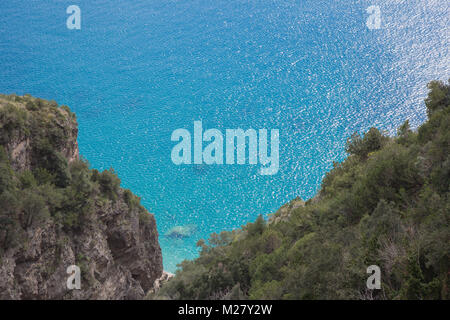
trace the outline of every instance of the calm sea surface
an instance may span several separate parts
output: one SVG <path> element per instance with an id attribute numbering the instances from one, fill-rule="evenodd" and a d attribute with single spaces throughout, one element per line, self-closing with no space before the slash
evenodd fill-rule
<path id="1" fill-rule="evenodd" d="M 177 0 L 115 1 L 93 0 L 49 1 L 1 0 L 0 8 L 0 93 L 27 93 L 69 105 L 77 115 L 79 124 L 79 143 L 81 154 L 97 169 L 114 168 L 122 180 L 122 185 L 142 197 L 143 205 L 156 216 L 166 271 L 175 271 L 177 262 L 197 256 L 196 240 L 225 229 L 230 230 L 255 219 L 257 215 L 270 213 L 289 200 L 298 196 L 307 199 L 315 194 L 325 173 L 332 167 L 332 161 L 341 161 L 345 158 L 344 145 L 347 137 L 354 131 L 365 131 L 373 125 L 392 134 L 406 118 L 415 127 L 426 119 L 424 101 L 427 82 L 433 79 L 446 80 L 450 74 L 449 45 L 449 2 L 440 0 L 373 0 L 367 1 L 345 0 Z M 204 128 L 280 129 L 280 171 L 272 176 L 258 175 L 259 165 L 177 166 L 171 162 L 171 132 L 178 128 L 186 128 L 192 132 L 194 120 L 202 120 Z M 81 30 L 68 30 L 66 8 L 73 3 L 81 8 Z M 366 26 L 367 8 L 372 5 L 379 6 L 381 14 L 381 30 L 371 30 Z M 164 235 L 173 226 L 195 225 L 189 238 L 175 239 Z"/>

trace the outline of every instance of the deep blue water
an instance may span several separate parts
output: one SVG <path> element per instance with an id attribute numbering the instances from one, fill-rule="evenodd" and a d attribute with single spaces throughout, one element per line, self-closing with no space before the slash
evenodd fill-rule
<path id="1" fill-rule="evenodd" d="M 425 120 L 426 83 L 433 79 L 446 80 L 449 76 L 449 2 L 439 0 L 372 0 L 368 1 L 344 0 L 177 0 L 121 1 L 88 0 L 55 1 L 35 0 L 2 0 L 0 6 L 0 93 L 27 93 L 68 105 L 77 114 L 79 125 L 79 143 L 81 154 L 97 169 L 115 168 L 124 186 L 142 197 L 143 205 L 156 216 L 166 271 L 174 271 L 178 262 L 196 256 L 195 242 L 213 232 L 232 229 L 255 219 L 257 215 L 270 213 L 297 195 L 307 200 L 315 194 L 325 173 L 332 167 L 332 161 L 343 161 L 345 140 L 354 131 L 364 131 L 373 125 L 392 134 L 406 118 L 415 127 Z M 172 163 L 170 134 L 179 127 L 193 130 L 194 120 L 202 120 L 205 128 L 280 129 L 280 171 L 272 176 L 258 175 L 258 166 L 177 166 Z M 196 224 L 199 230 L 188 238 L 176 240 L 163 236 L 172 226 Z M 66 29 L 66 7 L 76 3 L 81 9 L 81 30 Z M 380 30 L 368 30 L 366 7 L 380 5 L 382 23 Z"/>

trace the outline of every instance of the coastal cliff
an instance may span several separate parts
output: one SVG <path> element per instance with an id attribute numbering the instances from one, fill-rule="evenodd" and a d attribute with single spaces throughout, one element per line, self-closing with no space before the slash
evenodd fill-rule
<path id="1" fill-rule="evenodd" d="M 149 294 L 148 299 L 390 299 L 450 299 L 450 148 L 450 82 L 433 81 L 428 85 L 429 93 L 425 101 L 428 120 L 415 130 L 411 129 L 407 120 L 398 128 L 397 137 L 389 136 L 374 127 L 362 135 L 355 133 L 349 138 L 346 146 L 347 158 L 341 163 L 334 162 L 333 169 L 325 175 L 319 192 L 305 203 L 299 197 L 286 204 L 266 219 L 261 216 L 254 222 L 228 232 L 215 233 L 206 241 L 201 239 L 197 244 L 201 250 L 199 258 L 191 261 L 184 261 L 174 277 L 164 284 L 156 294 Z M 377 266 L 381 273 L 380 288 L 368 288 L 370 266 Z"/>
<path id="2" fill-rule="evenodd" d="M 91 169 L 85 160 L 79 158 L 77 140 L 78 129 L 75 115 L 65 106 L 60 107 L 55 103 L 27 96 L 0 95 L 0 299 L 141 299 L 149 292 L 163 275 L 161 250 L 159 245 L 155 219 L 140 203 L 140 199 L 128 190 L 120 188 L 120 181 L 112 169 L 101 172 Z M 65 284 L 69 276 L 65 271 L 72 265 L 78 266 L 81 271 L 81 290 L 69 290 Z"/>

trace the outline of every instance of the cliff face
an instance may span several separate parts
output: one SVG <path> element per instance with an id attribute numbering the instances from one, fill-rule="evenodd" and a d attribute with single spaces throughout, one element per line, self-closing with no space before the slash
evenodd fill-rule
<path id="1" fill-rule="evenodd" d="M 119 187 L 120 181 L 112 170 L 101 172 L 90 170 L 85 162 L 79 160 L 77 138 L 78 131 L 75 117 L 66 106 L 61 108 L 54 103 L 28 97 L 0 96 L 0 299 L 142 299 L 162 274 L 162 259 L 155 219 L 139 204 L 139 199 L 130 192 Z M 81 271 L 81 290 L 68 290 L 66 283 L 69 276 L 66 271 L 70 265 L 77 265 Z"/>

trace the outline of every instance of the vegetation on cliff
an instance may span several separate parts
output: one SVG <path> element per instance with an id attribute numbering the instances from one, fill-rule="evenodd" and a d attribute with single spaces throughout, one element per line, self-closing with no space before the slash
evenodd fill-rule
<path id="1" fill-rule="evenodd" d="M 197 243 L 201 250 L 200 257 L 193 261 L 183 261 L 175 277 L 165 284 L 153 298 L 168 299 L 415 299 L 449 299 L 450 266 L 450 209 L 449 194 L 450 172 L 450 85 L 435 81 L 429 84 L 430 91 L 426 102 L 428 121 L 415 132 L 410 129 L 407 120 L 398 130 L 397 137 L 388 137 L 374 127 L 362 136 L 355 134 L 349 139 L 346 150 L 349 156 L 343 163 L 335 163 L 333 169 L 327 173 L 317 196 L 305 202 L 297 199 L 284 206 L 266 221 L 261 217 L 237 230 L 212 235 L 207 244 L 202 240 Z M 366 268 L 371 265 L 378 265 L 381 269 L 382 290 L 368 290 L 366 286 Z"/>
<path id="2" fill-rule="evenodd" d="M 89 169 L 88 163 L 78 157 L 76 116 L 65 106 L 59 107 L 57 103 L 46 101 L 28 96 L 0 95 L 0 298 L 20 299 L 91 298 L 117 299 L 124 298 L 140 298 L 153 287 L 153 282 L 162 275 L 162 261 L 154 217 L 148 213 L 140 203 L 140 199 L 129 191 L 120 188 L 120 180 L 112 169 L 101 172 Z M 69 291 L 65 288 L 66 268 L 74 263 L 81 268 L 84 289 L 80 291 Z"/>

